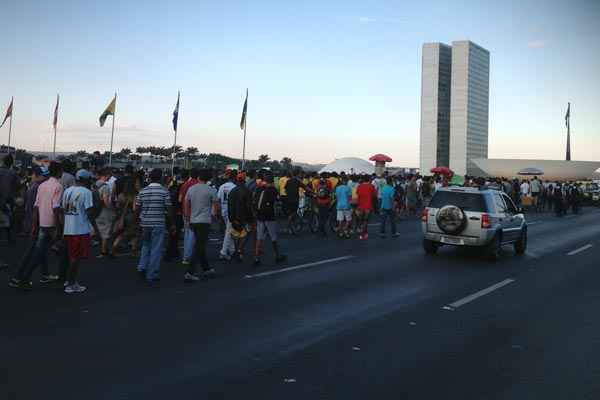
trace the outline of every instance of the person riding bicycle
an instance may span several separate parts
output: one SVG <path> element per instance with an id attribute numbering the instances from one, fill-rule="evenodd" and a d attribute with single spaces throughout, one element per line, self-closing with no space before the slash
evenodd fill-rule
<path id="1" fill-rule="evenodd" d="M 322 174 L 316 193 L 316 200 L 318 209 L 319 227 L 319 232 L 324 236 L 326 236 L 326 225 L 328 220 L 330 208 L 332 203 L 332 190 L 330 181 L 327 179 L 326 174 Z"/>
<path id="2" fill-rule="evenodd" d="M 286 212 L 287 210 L 288 226 L 291 234 L 295 234 L 295 233 L 292 227 L 295 219 L 298 217 L 298 212 L 300 197 L 300 190 L 304 190 L 306 192 L 311 191 L 303 182 L 299 176 L 299 171 L 294 170 L 291 177 L 287 181 L 285 186 L 285 190 L 287 194 L 287 198 L 285 206 Z"/>

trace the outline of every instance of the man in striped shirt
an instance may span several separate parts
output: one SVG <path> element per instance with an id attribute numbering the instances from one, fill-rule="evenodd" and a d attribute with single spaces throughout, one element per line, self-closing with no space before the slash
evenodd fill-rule
<path id="1" fill-rule="evenodd" d="M 140 191 L 136 200 L 136 211 L 139 217 L 142 230 L 142 248 L 140 258 L 137 269 L 141 276 L 145 277 L 149 283 L 157 283 L 160 279 L 160 265 L 162 254 L 166 227 L 168 222 L 171 231 L 175 230 L 172 206 L 169 192 L 165 187 L 161 185 L 162 177 L 162 170 L 158 169 L 153 169 L 150 173 L 150 184 Z"/>

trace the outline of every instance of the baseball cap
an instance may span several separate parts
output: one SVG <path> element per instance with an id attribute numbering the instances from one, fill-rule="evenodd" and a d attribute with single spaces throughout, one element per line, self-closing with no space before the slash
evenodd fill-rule
<path id="1" fill-rule="evenodd" d="M 81 169 L 77 171 L 76 175 L 76 179 L 79 180 L 85 180 L 90 179 L 92 178 L 92 174 L 87 170 L 83 169 Z"/>

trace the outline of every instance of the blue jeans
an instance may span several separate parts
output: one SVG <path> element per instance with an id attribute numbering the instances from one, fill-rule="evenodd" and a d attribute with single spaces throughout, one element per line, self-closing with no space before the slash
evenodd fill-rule
<path id="1" fill-rule="evenodd" d="M 32 240 L 31 245 L 28 249 L 22 261 L 16 277 L 20 280 L 30 282 L 33 271 L 39 266 L 42 266 L 42 275 L 48 275 L 48 252 L 52 238 L 55 232 L 55 227 L 40 227 L 36 238 Z"/>
<path id="2" fill-rule="evenodd" d="M 397 232 L 397 230 L 394 211 L 391 209 L 381 209 L 380 213 L 381 217 L 380 233 L 385 235 L 387 222 L 389 219 L 391 226 L 391 231 L 394 236 Z"/>
<path id="3" fill-rule="evenodd" d="M 194 253 L 195 237 L 194 233 L 190 225 L 186 224 L 184 227 L 184 240 L 183 261 L 191 261 Z"/>
<path id="4" fill-rule="evenodd" d="M 165 227 L 142 227 L 142 246 L 140 258 L 137 270 L 143 272 L 145 271 L 147 280 L 156 280 L 160 278 L 160 266 L 163 248 L 165 233 Z"/>

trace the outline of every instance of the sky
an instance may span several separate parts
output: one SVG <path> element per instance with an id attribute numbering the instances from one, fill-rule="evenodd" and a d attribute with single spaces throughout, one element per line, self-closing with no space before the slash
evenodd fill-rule
<path id="1" fill-rule="evenodd" d="M 567 102 L 571 102 L 572 155 L 576 160 L 600 160 L 600 0 L 447 1 L 307 0 L 292 2 L 270 0 L 222 1 L 183 0 L 177 1 L 62 1 L 4 0 L 2 7 L 3 22 L 0 26 L 0 114 L 14 95 L 13 146 L 45 152 L 52 149 L 52 118 L 57 92 L 61 97 L 56 151 L 109 150 L 111 119 L 100 129 L 97 119 L 117 91 L 114 149 L 173 145 L 171 120 L 178 90 L 182 91 L 177 144 L 196 147 L 203 153 L 216 152 L 241 157 L 243 135 L 238 126 L 245 92 L 248 87 L 247 158 L 267 153 L 273 160 L 289 156 L 295 161 L 321 163 L 348 156 L 367 158 L 376 153 L 386 153 L 394 159 L 393 166 L 419 166 L 421 51 L 423 43 L 470 39 L 491 52 L 490 80 L 489 158 L 564 159 L 566 136 L 564 118 Z M 0 143 L 8 140 L 8 124 L 0 130 Z"/>

